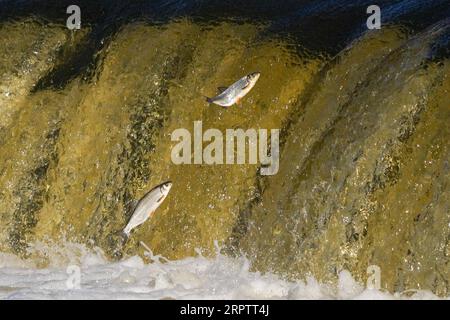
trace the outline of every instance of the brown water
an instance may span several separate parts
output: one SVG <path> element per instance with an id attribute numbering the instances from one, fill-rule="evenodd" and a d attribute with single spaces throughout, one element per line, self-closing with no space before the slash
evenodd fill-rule
<path id="1" fill-rule="evenodd" d="M 0 29 L 0 250 L 28 257 L 27 246 L 37 240 L 73 241 L 101 247 L 113 259 L 141 252 L 139 241 L 147 243 L 155 253 L 174 259 L 194 255 L 197 247 L 206 255 L 215 254 L 213 241 L 218 240 L 228 254 L 245 254 L 252 260 L 254 270 L 276 272 L 294 280 L 311 274 L 323 281 L 334 281 L 339 270 L 348 269 L 361 281 L 365 281 L 367 266 L 378 265 L 382 271 L 383 287 L 392 291 L 412 289 L 430 289 L 440 295 L 448 295 L 450 288 L 449 128 L 450 112 L 450 63 L 448 59 L 432 59 L 431 49 L 442 34 L 448 33 L 449 24 L 442 24 L 413 36 L 403 27 L 391 26 L 365 34 L 336 56 L 300 54 L 288 39 L 258 36 L 268 28 L 265 24 L 222 22 L 215 24 L 200 24 L 187 19 L 179 19 L 160 26 L 137 22 L 126 24 L 97 51 L 92 79 L 77 75 L 61 88 L 37 86 L 44 77 L 60 68 L 84 46 L 91 29 L 71 32 L 60 26 L 27 19 L 1 24 Z M 171 160 L 171 132 L 179 127 L 193 131 L 193 122 L 203 120 L 203 128 L 282 129 L 280 172 L 273 177 L 260 177 L 257 165 L 174 165 Z M 120 233 L 131 215 L 130 202 L 143 196 L 149 189 L 166 180 L 173 181 L 172 191 L 153 218 L 134 231 L 129 241 L 123 245 Z M 228 84 L 253 71 L 261 71 L 261 79 L 241 105 L 226 109 L 205 104 L 203 95 L 212 96 L 219 86 Z"/>

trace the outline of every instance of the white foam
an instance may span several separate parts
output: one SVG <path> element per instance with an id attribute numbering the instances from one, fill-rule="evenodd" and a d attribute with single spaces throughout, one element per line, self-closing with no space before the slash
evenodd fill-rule
<path id="1" fill-rule="evenodd" d="M 277 275 L 251 272 L 249 261 L 243 257 L 233 258 L 218 254 L 216 258 L 210 259 L 201 256 L 175 261 L 161 262 L 161 257 L 153 257 L 154 263 L 147 264 L 138 256 L 131 257 L 119 262 L 109 262 L 99 250 L 88 250 L 84 247 L 76 244 L 67 244 L 63 247 L 51 248 L 42 244 L 36 244 L 32 249 L 45 255 L 50 265 L 39 270 L 33 262 L 20 259 L 10 254 L 0 253 L 0 298 L 7 299 L 187 299 L 393 299 L 406 298 L 401 295 L 394 295 L 374 289 L 366 289 L 355 281 L 348 271 L 340 272 L 338 285 L 334 287 L 322 284 L 310 277 L 305 281 L 291 282 L 280 279 Z M 72 289 L 67 280 L 73 275 L 73 269 L 67 269 L 68 265 L 80 270 L 80 286 Z M 408 297 L 412 299 L 436 299 L 436 295 L 426 291 L 418 291 Z"/>

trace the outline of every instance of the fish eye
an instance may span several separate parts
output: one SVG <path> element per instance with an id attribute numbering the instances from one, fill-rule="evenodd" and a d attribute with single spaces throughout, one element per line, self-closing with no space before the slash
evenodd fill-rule
<path id="1" fill-rule="evenodd" d="M 165 190 L 170 188 L 172 184 L 171 182 L 167 182 L 162 185 L 162 189 Z"/>

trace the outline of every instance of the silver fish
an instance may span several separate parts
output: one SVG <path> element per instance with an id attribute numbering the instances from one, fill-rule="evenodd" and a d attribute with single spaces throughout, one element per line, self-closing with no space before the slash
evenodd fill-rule
<path id="1" fill-rule="evenodd" d="M 130 220 L 126 226 L 123 231 L 127 238 L 129 237 L 131 231 L 138 226 L 144 223 L 162 203 L 167 196 L 173 184 L 169 181 L 162 184 L 156 187 L 147 193 L 138 203 L 134 211 Z"/>
<path id="2" fill-rule="evenodd" d="M 214 98 L 210 98 L 206 97 L 207 102 L 216 104 L 224 107 L 228 107 L 234 104 L 239 102 L 244 96 L 250 92 L 250 91 L 255 85 L 260 76 L 260 72 L 254 72 L 240 79 L 229 87 L 227 88 L 219 88 L 222 92 Z"/>

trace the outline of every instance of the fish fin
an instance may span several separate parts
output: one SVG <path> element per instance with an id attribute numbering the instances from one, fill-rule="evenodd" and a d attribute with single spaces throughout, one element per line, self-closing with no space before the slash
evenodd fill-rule
<path id="1" fill-rule="evenodd" d="M 147 246 L 149 245 L 147 245 L 142 241 L 140 241 L 140 243 L 148 253 L 152 253 L 152 250 Z"/>
<path id="2" fill-rule="evenodd" d="M 134 200 L 129 201 L 126 206 L 126 212 L 131 214 L 136 208 L 139 202 L 140 201 L 136 200 L 132 199 Z"/>
<path id="3" fill-rule="evenodd" d="M 218 92 L 221 93 L 227 90 L 229 88 L 225 87 L 218 87 Z"/>
<path id="4" fill-rule="evenodd" d="M 237 98 L 235 103 L 240 106 L 241 104 L 241 99 L 239 98 Z"/>
<path id="5" fill-rule="evenodd" d="M 160 203 L 165 197 L 163 194 L 157 201 L 157 203 Z"/>

